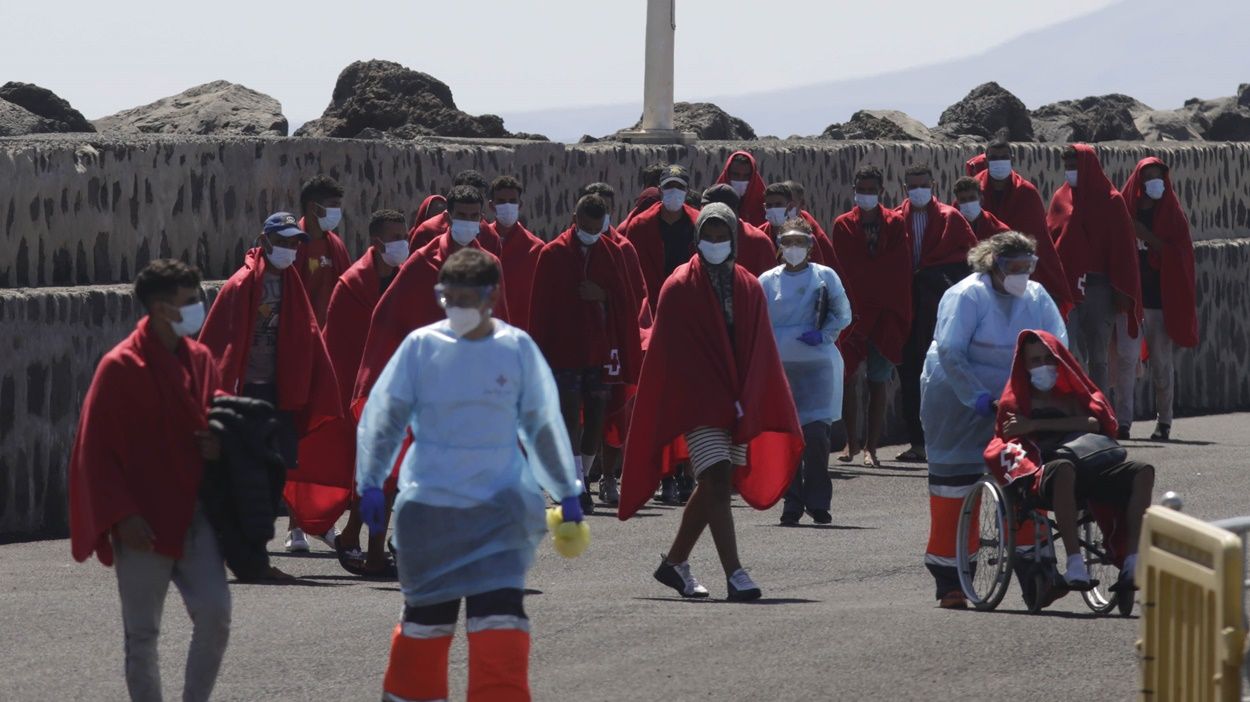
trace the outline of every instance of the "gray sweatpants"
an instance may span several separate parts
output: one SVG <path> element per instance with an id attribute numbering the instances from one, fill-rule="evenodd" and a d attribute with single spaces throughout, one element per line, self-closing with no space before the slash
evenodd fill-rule
<path id="1" fill-rule="evenodd" d="M 177 560 L 159 554 L 126 549 L 118 540 L 114 540 L 115 559 L 125 635 L 125 676 L 131 700 L 137 702 L 160 702 L 162 694 L 158 657 L 158 640 L 165 599 L 171 580 L 178 589 L 193 623 L 193 632 L 186 663 L 183 702 L 196 702 L 209 699 L 226 649 L 229 635 L 231 603 L 222 556 L 212 529 L 199 507 L 185 538 L 183 557 Z"/>
<path id="2" fill-rule="evenodd" d="M 1090 273 L 1085 276 L 1084 299 L 1071 311 L 1067 324 L 1070 350 L 1084 366 L 1093 383 L 1106 395 L 1110 395 L 1108 364 L 1109 349 L 1116 320 L 1112 291 L 1109 281 L 1104 275 Z"/>

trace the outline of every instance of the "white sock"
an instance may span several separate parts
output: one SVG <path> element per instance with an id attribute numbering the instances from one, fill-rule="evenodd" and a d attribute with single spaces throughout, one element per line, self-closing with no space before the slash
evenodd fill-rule
<path id="1" fill-rule="evenodd" d="M 579 480 L 581 480 L 584 484 L 585 478 L 585 470 L 582 457 L 576 454 L 574 458 L 576 474 Z"/>
<path id="2" fill-rule="evenodd" d="M 1123 567 L 1121 572 L 1130 574 L 1131 575 L 1135 574 L 1135 569 L 1137 558 L 1137 554 L 1126 556 Z"/>
<path id="3" fill-rule="evenodd" d="M 1089 580 L 1089 575 L 1083 560 L 1082 554 L 1078 554 L 1069 555 L 1067 561 L 1067 568 L 1065 574 L 1065 579 L 1069 581 L 1077 580 L 1081 580 L 1085 581 Z"/>

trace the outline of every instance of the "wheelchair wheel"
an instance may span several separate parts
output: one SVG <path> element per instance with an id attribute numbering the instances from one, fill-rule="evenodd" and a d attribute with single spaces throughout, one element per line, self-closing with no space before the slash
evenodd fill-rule
<path id="1" fill-rule="evenodd" d="M 966 598 L 978 610 L 992 610 L 998 606 L 1007 591 L 1011 579 L 1015 529 L 1013 508 L 1009 496 L 989 475 L 976 483 L 962 503 L 957 533 L 956 552 L 957 567 L 961 588 Z"/>
<path id="2" fill-rule="evenodd" d="M 1104 537 L 1099 526 L 1092 516 L 1087 513 L 1082 516 L 1079 535 L 1083 559 L 1091 578 L 1099 582 L 1094 588 L 1081 593 L 1086 604 L 1094 613 L 1102 615 L 1107 614 L 1117 607 L 1118 595 L 1109 589 L 1116 582 L 1118 571 L 1107 554 Z M 1129 606 L 1131 612 L 1132 603 L 1130 599 Z"/>

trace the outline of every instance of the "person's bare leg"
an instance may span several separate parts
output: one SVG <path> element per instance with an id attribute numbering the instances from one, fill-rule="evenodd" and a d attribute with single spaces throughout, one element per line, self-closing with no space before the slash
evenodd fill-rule
<path id="1" fill-rule="evenodd" d="M 360 536 L 363 524 L 359 511 L 359 496 L 353 491 L 349 507 L 348 520 L 343 529 L 339 534 L 339 545 L 344 552 L 360 548 Z"/>
<path id="2" fill-rule="evenodd" d="M 715 499 L 714 489 L 706 487 L 704 480 L 699 480 L 684 509 L 677 533 L 666 557 L 668 563 L 677 564 L 687 561 L 694 547 L 708 523 L 708 513 L 711 502 Z"/>
<path id="3" fill-rule="evenodd" d="M 1136 555 L 1138 548 L 1138 544 L 1144 512 L 1150 506 L 1154 484 L 1154 466 L 1147 466 L 1135 476 L 1129 501 L 1126 508 L 1127 533 L 1128 541 L 1126 548 L 1126 555 Z"/>
<path id="4" fill-rule="evenodd" d="M 1061 538 L 1066 551 L 1069 555 L 1080 553 L 1080 548 L 1077 529 L 1077 511 L 1075 495 L 1075 468 L 1070 462 L 1059 462 L 1046 469 L 1053 472 L 1052 505 Z"/>
<path id="5" fill-rule="evenodd" d="M 369 535 L 366 562 L 366 568 L 373 571 L 380 571 L 386 564 L 386 543 L 387 527 L 390 521 L 393 505 L 396 495 L 388 494 L 386 498 L 386 509 L 383 528 L 379 533 L 375 534 L 371 531 Z"/>
<path id="6" fill-rule="evenodd" d="M 875 464 L 880 464 L 876 459 L 876 453 L 879 446 L 884 426 L 887 398 L 887 383 L 869 382 L 869 401 L 867 427 L 867 436 L 865 446 L 866 453 L 871 456 Z"/>
<path id="7" fill-rule="evenodd" d="M 860 418 L 861 414 L 859 373 L 853 375 L 845 385 L 844 390 L 843 416 L 847 438 L 846 448 L 841 455 L 842 462 L 849 462 L 854 460 L 860 449 Z"/>
<path id="8" fill-rule="evenodd" d="M 708 501 L 705 505 L 708 527 L 711 532 L 722 567 L 727 577 L 731 575 L 741 568 L 736 541 L 736 536 L 731 505 L 732 473 L 733 468 L 727 461 L 711 467 L 701 475 L 696 489 L 708 491 Z"/>

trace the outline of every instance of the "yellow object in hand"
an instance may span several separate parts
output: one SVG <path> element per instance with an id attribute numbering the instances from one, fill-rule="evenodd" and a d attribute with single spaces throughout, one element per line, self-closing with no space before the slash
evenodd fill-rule
<path id="1" fill-rule="evenodd" d="M 547 510 L 547 524 L 556 551 L 565 558 L 575 558 L 584 552 L 590 543 L 590 532 L 588 524 L 584 521 L 575 523 L 563 521 L 562 513 L 560 507 L 552 507 Z"/>

